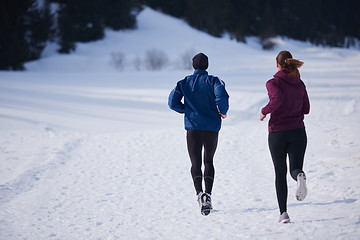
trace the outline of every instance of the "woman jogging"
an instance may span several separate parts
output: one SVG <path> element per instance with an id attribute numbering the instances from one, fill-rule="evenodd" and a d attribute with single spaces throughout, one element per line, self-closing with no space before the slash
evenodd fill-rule
<path id="1" fill-rule="evenodd" d="M 274 166 L 276 178 L 275 182 L 277 198 L 280 211 L 279 223 L 286 223 L 290 221 L 289 215 L 287 213 L 287 197 L 288 193 L 286 176 L 287 174 L 287 167 L 286 158 L 289 157 L 289 166 L 291 177 L 297 182 L 296 199 L 300 201 L 304 200 L 307 194 L 306 181 L 306 176 L 302 169 L 307 142 L 307 137 L 303 120 L 304 114 L 308 114 L 310 110 L 310 105 L 305 85 L 300 78 L 300 74 L 298 68 L 302 66 L 303 62 L 292 58 L 291 52 L 285 51 L 281 51 L 276 58 L 276 65 L 278 70 L 273 79 L 269 80 L 266 84 L 269 97 L 269 103 L 260 111 L 260 120 L 263 121 L 267 114 L 271 114 L 268 128 L 269 130 L 268 143 Z"/>
<path id="2" fill-rule="evenodd" d="M 229 107 L 228 100 L 229 96 L 225 89 L 225 85 L 223 81 L 218 78 L 208 74 L 206 70 L 208 67 L 208 58 L 204 53 L 199 53 L 193 57 L 194 74 L 186 77 L 182 80 L 178 82 L 175 88 L 169 95 L 168 104 L 171 109 L 179 113 L 184 113 L 184 122 L 187 133 L 186 138 L 188 151 L 191 162 L 191 173 L 197 196 L 197 199 L 203 215 L 208 215 L 212 209 L 211 200 L 212 189 L 214 180 L 215 171 L 213 163 L 213 157 L 215 153 L 218 141 L 218 133 L 221 127 L 221 119 L 225 119 Z M 205 185 L 205 192 L 203 192 L 203 177 Z M 202 162 L 204 162 L 204 174 L 202 171 Z M 204 148 L 204 156 L 202 159 L 202 152 Z M 184 97 L 184 103 L 181 102 Z"/>

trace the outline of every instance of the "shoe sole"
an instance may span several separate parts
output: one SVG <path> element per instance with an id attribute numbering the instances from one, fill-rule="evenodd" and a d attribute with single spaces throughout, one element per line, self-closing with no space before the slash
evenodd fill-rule
<path id="1" fill-rule="evenodd" d="M 208 198 L 206 194 L 203 194 L 200 199 L 201 203 L 201 214 L 205 216 L 209 215 L 211 211 L 212 208 L 211 203 L 210 205 L 207 201 L 207 197 Z"/>
<path id="2" fill-rule="evenodd" d="M 211 207 L 209 206 L 202 206 L 201 209 L 201 214 L 205 216 L 209 215 L 211 211 Z"/>
<path id="3" fill-rule="evenodd" d="M 280 223 L 289 223 L 290 221 L 290 219 L 284 219 L 280 221 L 278 222 Z"/>
<path id="4" fill-rule="evenodd" d="M 296 193 L 296 199 L 299 201 L 303 201 L 307 195 L 306 178 L 305 174 L 301 173 L 299 173 L 297 181 L 298 185 Z"/>

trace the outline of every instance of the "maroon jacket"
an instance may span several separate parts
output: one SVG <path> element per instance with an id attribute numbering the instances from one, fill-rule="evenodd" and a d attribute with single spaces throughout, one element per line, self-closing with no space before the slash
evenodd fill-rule
<path id="1" fill-rule="evenodd" d="M 303 120 L 304 118 L 304 114 L 308 114 L 310 110 L 310 105 L 305 85 L 299 76 L 293 77 L 288 76 L 289 69 L 285 68 L 279 71 L 275 74 L 273 79 L 269 80 L 266 85 L 270 101 L 261 111 L 263 115 L 271 114 L 269 122 L 269 132 L 286 131 L 305 127 Z"/>

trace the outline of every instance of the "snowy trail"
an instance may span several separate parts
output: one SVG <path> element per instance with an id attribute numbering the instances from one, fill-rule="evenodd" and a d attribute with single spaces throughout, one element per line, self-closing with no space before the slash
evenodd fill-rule
<path id="1" fill-rule="evenodd" d="M 360 233 L 357 227 L 348 227 L 360 224 L 359 214 L 352 209 L 359 209 L 359 187 L 353 184 L 344 189 L 346 181 L 357 178 L 359 159 L 345 159 L 341 162 L 324 159 L 327 163 L 316 161 L 317 155 L 307 158 L 306 165 L 309 181 L 309 195 L 306 201 L 298 203 L 295 199 L 295 182 L 289 179 L 289 211 L 293 216 L 293 223 L 286 226 L 278 226 L 276 220 L 278 213 L 273 181 L 273 170 L 266 143 L 266 126 L 259 127 L 252 121 L 245 121 L 237 126 L 224 127 L 220 135 L 220 141 L 216 155 L 216 179 L 214 189 L 214 212 L 206 218 L 200 215 L 197 205 L 189 171 L 190 166 L 185 145 L 185 135 L 183 130 L 157 130 L 127 134 L 69 134 L 52 132 L 49 138 L 61 138 L 64 142 L 57 147 L 43 152 L 51 151 L 49 162 L 26 172 L 19 176 L 8 185 L 1 187 L 1 239 L 48 239 L 103 239 L 131 239 L 135 237 L 142 239 L 187 239 L 196 237 L 202 239 L 287 239 L 295 233 L 308 239 L 324 238 L 324 232 L 318 230 L 327 229 L 328 224 L 338 226 L 327 230 L 326 238 L 339 239 L 355 239 Z"/>
<path id="2" fill-rule="evenodd" d="M 309 194 L 304 202 L 297 202 L 294 195 L 296 183 L 288 176 L 289 193 L 288 208 L 292 223 L 285 226 L 277 224 L 278 211 L 275 193 L 273 168 L 267 145 L 267 122 L 258 121 L 258 112 L 267 101 L 264 87 L 257 84 L 243 86 L 230 78 L 228 88 L 231 99 L 231 108 L 222 128 L 215 158 L 216 175 L 213 196 L 214 211 L 207 218 L 201 215 L 198 208 L 189 170 L 190 164 L 185 143 L 185 133 L 183 129 L 182 116 L 170 111 L 165 104 L 158 107 L 140 110 L 141 115 L 134 119 L 137 130 L 133 129 L 128 122 L 120 121 L 120 125 L 111 125 L 107 117 L 119 117 L 116 113 L 104 115 L 91 107 L 98 102 L 84 103 L 98 120 L 93 123 L 93 118 L 81 113 L 77 114 L 78 121 L 64 124 L 73 128 L 58 127 L 52 116 L 51 107 L 32 105 L 47 118 L 42 124 L 30 110 L 27 117 L 35 120 L 31 128 L 15 129 L 2 130 L 0 144 L 1 169 L 0 196 L 0 239 L 132 239 L 136 237 L 140 239 L 300 239 L 357 239 L 360 234 L 360 191 L 358 172 L 360 168 L 359 142 L 357 138 L 360 126 L 356 123 L 360 113 L 359 96 L 360 86 L 354 82 L 351 89 L 341 85 L 310 85 L 308 89 L 311 101 L 311 113 L 305 120 L 308 131 L 308 147 L 304 168 L 307 174 Z M 163 99 L 166 104 L 167 91 L 149 88 L 142 96 L 156 96 L 156 98 L 146 98 L 149 104 Z M 75 131 L 71 129 L 94 126 L 100 123 L 106 128 L 96 128 L 91 131 Z M 46 100 L 42 94 L 32 95 L 33 101 L 40 102 Z M 72 101 L 63 103 L 64 109 L 72 107 Z M 8 105 L 23 105 L 6 99 Z M 153 121 L 150 116 L 161 116 L 160 121 Z M 80 126 L 78 122 L 89 122 L 84 126 Z M 126 92 L 127 87 L 121 86 L 121 91 Z M 137 114 L 128 117 L 130 122 Z M 27 81 L 38 82 L 30 77 Z"/>
<path id="3" fill-rule="evenodd" d="M 42 124 L 37 123 L 32 130 L 14 130 L 2 131 L 1 143 L 2 172 L 0 190 L 0 239 L 131 239 L 135 236 L 140 239 L 287 239 L 291 238 L 322 239 L 357 239 L 359 235 L 360 216 L 356 210 L 360 209 L 360 190 L 358 172 L 360 168 L 359 142 L 357 138 L 359 127 L 355 122 L 360 112 L 358 103 L 360 87 L 355 84 L 351 90 L 341 86 L 309 87 L 313 111 L 306 118 L 309 142 L 305 163 L 308 180 L 309 194 L 305 202 L 297 202 L 294 195 L 296 183 L 288 176 L 289 193 L 288 204 L 292 224 L 284 226 L 277 224 L 278 211 L 275 193 L 273 168 L 267 145 L 267 123 L 258 121 L 258 111 L 267 101 L 266 95 L 257 84 L 238 88 L 229 80 L 232 107 L 221 131 L 218 148 L 215 158 L 216 174 L 213 197 L 214 212 L 205 218 L 201 215 L 197 205 L 190 174 L 190 162 L 188 158 L 182 121 L 182 116 L 167 109 L 149 109 L 150 115 L 163 114 L 169 122 L 162 127 L 163 122 L 153 122 L 146 117 L 137 123 L 139 130 L 106 132 L 70 131 L 50 126 L 52 121 Z M 156 99 L 166 99 L 167 92 L 147 90 L 149 96 L 158 94 Z M 44 97 L 40 94 L 32 99 L 41 101 Z M 46 106 L 41 111 L 45 114 L 51 114 Z M 333 114 L 330 119 L 323 112 Z M 86 115 L 81 121 L 90 121 Z"/>
<path id="4" fill-rule="evenodd" d="M 225 38 L 215 38 L 188 27 L 184 22 L 146 8 L 138 17 L 138 30 L 121 32 L 107 31 L 105 40 L 89 43 L 79 43 L 75 52 L 69 55 L 56 54 L 56 46 L 51 44 L 44 50 L 44 58 L 26 64 L 28 72 L 0 72 L 0 240 L 28 239 L 32 240 L 79 239 L 257 239 L 359 239 L 360 235 L 360 123 L 360 88 L 359 51 L 355 49 L 324 48 L 288 39 L 277 38 L 277 49 L 263 52 L 257 40 L 249 37 L 247 45 Z M 308 145 L 304 166 L 308 181 L 308 196 L 302 203 L 295 200 L 296 183 L 288 176 L 288 210 L 292 223 L 284 225 L 276 223 L 279 215 L 275 191 L 273 167 L 267 145 L 267 121 L 259 122 L 259 111 L 268 101 L 265 84 L 275 71 L 275 57 L 278 52 L 287 48 L 306 63 L 300 70 L 309 94 L 312 109 L 305 119 L 308 137 Z M 207 218 L 201 215 L 197 204 L 190 172 L 190 161 L 187 153 L 182 116 L 170 110 L 167 105 L 167 97 L 176 82 L 193 71 L 178 69 L 179 56 L 190 49 L 206 52 L 210 60 L 209 73 L 217 75 L 225 81 L 230 97 L 230 110 L 221 130 L 215 160 L 216 173 L 212 199 L 214 210 Z M 136 71 L 130 62 L 152 48 L 163 49 L 171 56 L 169 66 L 160 72 Z M 124 72 L 117 72 L 109 63 L 111 52 L 122 51 L 128 56 Z"/>

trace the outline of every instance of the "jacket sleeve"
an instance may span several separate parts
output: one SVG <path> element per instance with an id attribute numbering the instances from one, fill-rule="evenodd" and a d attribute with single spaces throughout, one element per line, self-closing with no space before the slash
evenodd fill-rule
<path id="1" fill-rule="evenodd" d="M 283 96 L 282 97 L 282 93 L 280 89 L 274 80 L 270 80 L 266 83 L 266 87 L 268 92 L 269 100 L 269 102 L 261 111 L 263 115 L 266 115 L 273 112 L 281 105 Z"/>
<path id="2" fill-rule="evenodd" d="M 224 115 L 226 115 L 229 108 L 229 96 L 225 88 L 225 83 L 221 80 L 217 78 L 216 78 L 214 86 L 215 101 L 219 112 L 220 113 Z"/>
<path id="3" fill-rule="evenodd" d="M 181 90 L 179 86 L 179 84 L 177 84 L 177 86 L 170 92 L 168 100 L 168 104 L 171 109 L 179 113 L 184 113 L 184 105 L 181 101 L 183 97 L 182 91 Z"/>
<path id="4" fill-rule="evenodd" d="M 310 110 L 310 104 L 308 96 L 306 89 L 305 87 L 305 92 L 303 102 L 303 106 L 302 110 L 303 114 L 309 114 Z"/>

